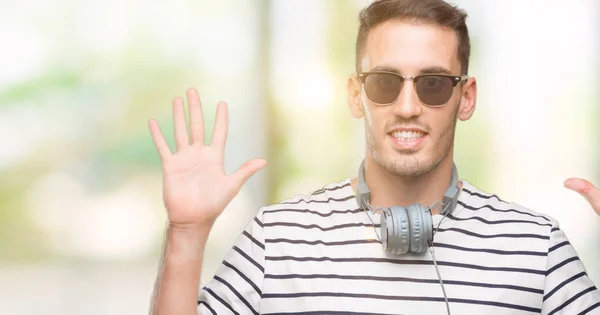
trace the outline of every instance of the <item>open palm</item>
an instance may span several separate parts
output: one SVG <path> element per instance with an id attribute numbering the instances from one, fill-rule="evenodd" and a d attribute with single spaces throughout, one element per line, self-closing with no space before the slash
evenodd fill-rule
<path id="1" fill-rule="evenodd" d="M 176 153 L 172 153 L 167 144 L 158 124 L 155 120 L 149 120 L 149 128 L 154 142 L 162 162 L 163 176 L 163 199 L 168 213 L 169 225 L 179 228 L 193 228 L 201 226 L 210 226 L 230 202 L 250 176 L 266 166 L 266 161 L 259 159 L 250 160 L 245 163 L 233 174 L 227 175 L 224 170 L 223 161 L 228 125 L 227 105 L 222 102 L 218 104 L 215 125 L 210 145 L 204 145 L 204 123 L 200 99 L 196 89 L 190 88 L 187 93 L 190 121 L 188 134 L 183 99 L 177 97 L 173 101 L 173 112 Z"/>

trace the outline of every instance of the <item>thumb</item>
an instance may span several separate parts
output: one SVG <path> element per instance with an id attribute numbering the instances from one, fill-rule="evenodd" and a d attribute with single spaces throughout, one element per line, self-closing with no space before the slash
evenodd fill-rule
<path id="1" fill-rule="evenodd" d="M 587 200 L 591 205 L 596 213 L 600 215 L 600 190 L 587 180 L 580 178 L 569 178 L 564 182 L 564 186 L 568 189 L 572 190 L 578 193 L 587 199 Z"/>
<path id="2" fill-rule="evenodd" d="M 264 168 L 268 163 L 263 159 L 253 159 L 246 162 L 237 169 L 234 173 L 230 175 L 233 179 L 236 190 L 239 190 L 244 183 L 254 174 L 258 171 Z"/>

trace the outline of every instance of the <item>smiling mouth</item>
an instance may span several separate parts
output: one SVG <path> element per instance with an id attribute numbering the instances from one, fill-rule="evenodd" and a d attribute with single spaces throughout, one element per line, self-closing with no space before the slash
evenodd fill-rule
<path id="1" fill-rule="evenodd" d="M 409 131 L 403 130 L 401 131 L 395 131 L 390 134 L 392 137 L 399 141 L 406 142 L 411 142 L 416 141 L 424 137 L 425 137 L 426 133 L 419 131 Z"/>

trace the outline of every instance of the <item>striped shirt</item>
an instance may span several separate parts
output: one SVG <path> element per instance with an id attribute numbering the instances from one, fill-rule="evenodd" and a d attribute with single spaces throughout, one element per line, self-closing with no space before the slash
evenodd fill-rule
<path id="1" fill-rule="evenodd" d="M 213 278 L 199 291 L 198 314 L 446 314 L 446 304 L 430 253 L 395 256 L 385 253 L 375 231 L 379 232 L 379 215 L 359 210 L 350 179 L 325 186 L 309 195 L 300 195 L 273 205 L 262 207 L 237 240 L 233 248 L 228 252 Z M 444 285 L 452 314 L 513 314 L 517 315 L 546 314 L 600 314 L 600 291 L 594 286 L 576 252 L 555 219 L 481 191 L 465 180 L 454 212 L 442 220 L 442 215 L 433 215 L 434 226 L 439 226 L 434 235 L 434 253 Z"/>

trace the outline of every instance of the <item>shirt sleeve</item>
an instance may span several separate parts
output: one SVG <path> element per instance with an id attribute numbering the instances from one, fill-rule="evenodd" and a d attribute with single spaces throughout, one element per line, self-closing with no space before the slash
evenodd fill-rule
<path id="1" fill-rule="evenodd" d="M 600 292 L 588 276 L 585 268 L 573 246 L 570 243 L 566 235 L 559 227 L 558 222 L 554 221 L 550 234 L 542 311 L 542 315 L 563 314 L 592 314 L 596 315 L 600 314 Z"/>
<path id="2" fill-rule="evenodd" d="M 217 314 L 221 315 L 232 314 L 259 314 L 259 307 L 262 294 L 261 290 L 264 277 L 265 245 L 263 232 L 262 211 L 261 209 L 256 216 L 249 223 L 236 240 L 233 247 L 228 251 L 212 279 L 200 290 L 198 298 L 198 314 Z"/>

